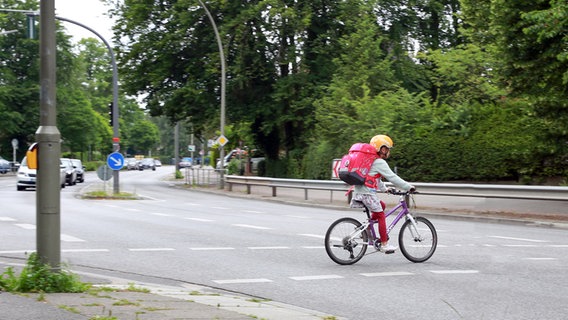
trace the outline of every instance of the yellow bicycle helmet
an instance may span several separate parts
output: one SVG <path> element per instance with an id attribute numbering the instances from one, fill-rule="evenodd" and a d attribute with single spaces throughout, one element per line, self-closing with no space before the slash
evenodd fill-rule
<path id="1" fill-rule="evenodd" d="M 392 140 L 389 136 L 385 135 L 376 135 L 370 140 L 370 144 L 379 152 L 382 147 L 385 146 L 389 149 L 391 149 L 392 148 L 394 144 Z"/>

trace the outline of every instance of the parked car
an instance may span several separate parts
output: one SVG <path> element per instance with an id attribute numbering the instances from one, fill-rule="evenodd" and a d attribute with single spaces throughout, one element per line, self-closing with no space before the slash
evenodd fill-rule
<path id="1" fill-rule="evenodd" d="M 71 159 L 72 164 L 74 169 L 75 169 L 77 177 L 77 182 L 81 182 L 81 183 L 85 181 L 84 172 L 85 174 L 85 168 L 87 168 L 83 165 L 81 160 L 77 159 Z"/>
<path id="2" fill-rule="evenodd" d="M 28 158 L 24 157 L 19 167 L 17 174 L 17 190 L 20 191 L 25 190 L 28 188 L 36 188 L 37 169 L 30 169 L 27 164 L 27 159 Z M 60 163 L 60 184 L 61 188 L 64 188 L 66 183 L 66 173 L 65 168 L 67 168 Z"/>
<path id="3" fill-rule="evenodd" d="M 141 160 L 139 164 L 139 170 L 141 171 L 145 169 L 150 169 L 154 171 L 156 170 L 156 165 L 155 167 L 154 159 L 150 158 L 145 158 Z"/>
<path id="4" fill-rule="evenodd" d="M 254 171 L 258 170 L 258 164 L 266 159 L 260 155 L 259 151 L 256 149 L 251 150 L 248 158 L 251 164 L 251 170 Z M 242 159 L 246 159 L 247 155 L 245 150 L 234 149 L 230 151 L 226 156 L 225 154 L 224 163 L 224 168 L 226 169 L 231 160 L 239 157 L 239 154 Z M 220 169 L 220 160 L 218 160 L 216 165 L 216 169 Z"/>
<path id="5" fill-rule="evenodd" d="M 64 168 L 66 175 L 66 182 L 68 186 L 75 185 L 77 182 L 77 173 L 71 161 L 71 159 L 67 158 L 61 158 L 60 161 L 61 164 Z"/>
<path id="6" fill-rule="evenodd" d="M 126 166 L 127 170 L 139 170 L 139 163 L 137 159 L 133 158 L 128 158 L 124 161 L 126 162 Z"/>
<path id="7" fill-rule="evenodd" d="M 190 157 L 183 157 L 179 163 L 179 168 L 182 168 L 191 167 L 193 163 L 193 159 Z"/>
<path id="8" fill-rule="evenodd" d="M 158 159 L 154 159 L 154 163 L 156 167 L 161 167 L 162 165 L 161 161 Z"/>
<path id="9" fill-rule="evenodd" d="M 3 174 L 4 174 L 10 171 L 11 170 L 11 166 L 10 162 L 6 160 L 0 156 L 0 173 Z"/>

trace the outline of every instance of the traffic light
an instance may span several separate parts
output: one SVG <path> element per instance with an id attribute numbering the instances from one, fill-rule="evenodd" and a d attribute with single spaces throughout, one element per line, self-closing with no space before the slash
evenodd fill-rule
<path id="1" fill-rule="evenodd" d="M 36 38 L 35 21 L 35 16 L 33 15 L 27 15 L 26 26 L 26 31 L 28 39 L 34 39 Z"/>
<path id="2" fill-rule="evenodd" d="M 109 123 L 112 128 L 113 126 L 113 102 L 110 102 L 108 108 L 109 106 L 109 118 L 110 116 Z"/>

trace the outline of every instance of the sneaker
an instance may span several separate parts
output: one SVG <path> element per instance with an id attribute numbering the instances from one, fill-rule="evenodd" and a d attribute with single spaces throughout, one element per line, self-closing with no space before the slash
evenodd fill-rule
<path id="1" fill-rule="evenodd" d="M 394 252 L 398 249 L 396 248 L 398 247 L 388 244 L 385 246 L 381 245 L 379 251 L 385 253 L 385 254 L 389 254 L 396 253 Z"/>

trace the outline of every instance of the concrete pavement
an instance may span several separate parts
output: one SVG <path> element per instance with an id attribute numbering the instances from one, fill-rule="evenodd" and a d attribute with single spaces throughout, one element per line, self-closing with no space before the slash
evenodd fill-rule
<path id="1" fill-rule="evenodd" d="M 224 319 L 238 320 L 263 319 L 287 320 L 291 319 L 310 320 L 335 319 L 339 318 L 316 311 L 244 295 L 238 295 L 198 285 L 181 284 L 177 286 L 152 284 L 70 270 L 79 275 L 82 281 L 94 284 L 93 288 L 85 293 L 14 294 L 0 291 L 0 320 L 116 320 L 125 320 Z M 24 266 L 11 258 L 0 257 L 0 267 L 11 266 L 19 267 Z"/>

